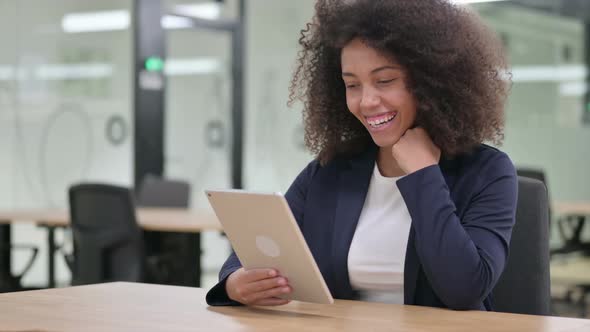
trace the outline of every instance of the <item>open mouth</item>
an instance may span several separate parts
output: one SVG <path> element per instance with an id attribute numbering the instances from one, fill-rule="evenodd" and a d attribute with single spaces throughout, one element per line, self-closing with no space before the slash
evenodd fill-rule
<path id="1" fill-rule="evenodd" d="M 380 129 L 385 127 L 392 123 L 396 116 L 397 116 L 397 112 L 387 112 L 389 113 L 385 113 L 374 116 L 366 117 L 365 118 L 370 128 L 375 129 Z"/>

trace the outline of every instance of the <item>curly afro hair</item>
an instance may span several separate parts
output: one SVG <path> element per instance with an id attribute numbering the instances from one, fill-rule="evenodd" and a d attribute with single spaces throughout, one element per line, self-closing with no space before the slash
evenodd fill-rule
<path id="1" fill-rule="evenodd" d="M 299 43 L 302 48 L 298 55 L 297 66 L 291 82 L 289 104 L 297 100 L 303 101 L 303 118 L 305 126 L 305 143 L 324 165 L 335 157 L 359 153 L 373 143 L 365 127 L 347 110 L 345 86 L 341 77 L 341 50 L 348 43 L 357 37 L 383 55 L 393 59 L 405 68 L 409 81 L 407 86 L 418 102 L 415 125 L 423 127 L 446 158 L 467 152 L 485 141 L 500 145 L 503 139 L 504 105 L 511 86 L 503 46 L 495 34 L 485 26 L 477 14 L 465 7 L 452 4 L 445 0 L 318 0 L 315 7 L 315 15 L 302 31 Z"/>

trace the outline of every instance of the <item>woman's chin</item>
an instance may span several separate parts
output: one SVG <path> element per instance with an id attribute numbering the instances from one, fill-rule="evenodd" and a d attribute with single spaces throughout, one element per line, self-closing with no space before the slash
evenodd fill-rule
<path id="1" fill-rule="evenodd" d="M 381 148 L 390 147 L 394 145 L 400 139 L 397 137 L 390 137 L 392 136 L 386 137 L 382 137 L 381 135 L 377 136 L 378 135 L 372 135 L 373 142 L 379 147 Z"/>

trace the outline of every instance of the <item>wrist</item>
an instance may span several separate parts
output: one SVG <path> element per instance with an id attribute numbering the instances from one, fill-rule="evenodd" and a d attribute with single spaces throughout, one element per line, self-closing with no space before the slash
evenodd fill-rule
<path id="1" fill-rule="evenodd" d="M 233 272 L 227 277 L 225 284 L 225 290 L 227 295 L 229 299 L 239 302 L 236 298 L 234 291 L 235 288 L 233 284 L 234 284 L 234 279 L 238 270 L 237 270 Z"/>
<path id="2" fill-rule="evenodd" d="M 412 169 L 408 170 L 407 174 L 411 174 L 419 171 L 426 168 L 431 166 L 438 165 L 438 162 L 432 161 L 430 162 L 428 162 L 417 165 L 415 165 Z"/>

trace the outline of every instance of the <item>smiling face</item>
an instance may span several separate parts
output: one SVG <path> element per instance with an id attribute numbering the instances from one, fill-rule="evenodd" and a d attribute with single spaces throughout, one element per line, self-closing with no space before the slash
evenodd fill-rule
<path id="1" fill-rule="evenodd" d="M 365 127 L 369 132 L 374 142 L 380 147 L 392 147 L 407 130 L 413 126 L 416 115 L 416 102 L 414 96 L 406 89 L 406 74 L 403 68 L 394 61 L 382 55 L 376 50 L 368 46 L 359 39 L 354 39 L 343 48 L 341 54 L 342 75 L 346 88 L 346 98 L 348 109 Z"/>

